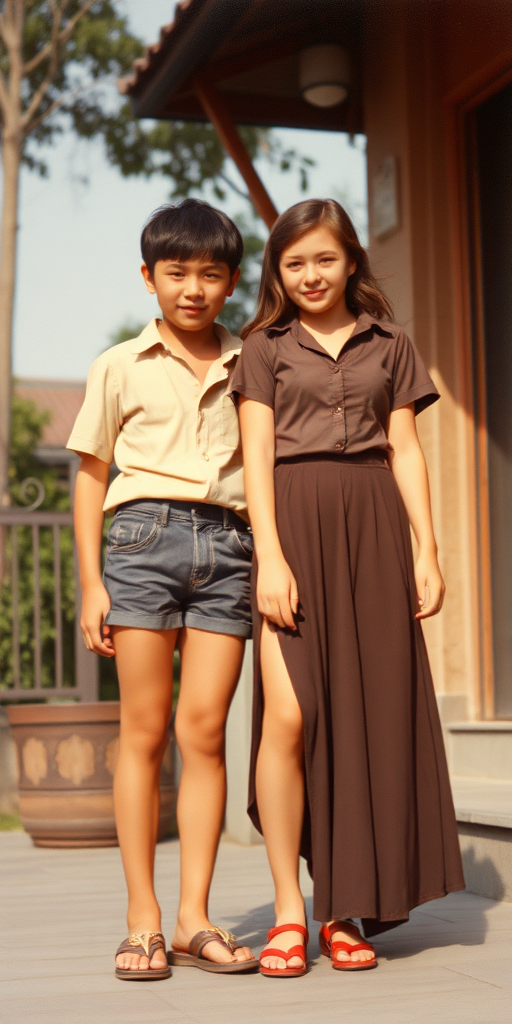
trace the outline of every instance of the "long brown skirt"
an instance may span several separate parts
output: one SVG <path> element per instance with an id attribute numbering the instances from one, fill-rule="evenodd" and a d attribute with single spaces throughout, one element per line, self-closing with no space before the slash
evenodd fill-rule
<path id="1" fill-rule="evenodd" d="M 411 908 L 464 887 L 461 858 L 440 723 L 421 626 L 414 616 L 417 604 L 409 523 L 401 497 L 385 456 L 375 451 L 358 456 L 293 461 L 275 467 L 277 525 L 284 554 L 297 580 L 300 600 L 298 632 L 278 630 L 282 653 L 303 715 L 305 750 L 306 806 L 301 853 L 307 860 L 314 883 L 314 916 L 316 920 L 362 918 L 367 936 L 406 921 Z M 261 735 L 263 704 L 260 658 L 261 617 L 254 606 L 255 688 L 249 802 L 249 814 L 260 832 L 255 786 L 255 769 Z"/>

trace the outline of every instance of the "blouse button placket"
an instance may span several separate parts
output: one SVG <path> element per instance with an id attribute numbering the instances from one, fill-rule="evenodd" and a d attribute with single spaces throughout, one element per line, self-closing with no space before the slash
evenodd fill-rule
<path id="1" fill-rule="evenodd" d="M 346 446 L 346 429 L 344 403 L 344 387 L 343 374 L 338 363 L 334 363 L 332 367 L 332 374 L 338 377 L 332 377 L 332 415 L 333 431 L 335 440 L 334 447 L 335 451 L 342 451 Z M 341 441 L 339 439 L 342 435 L 342 428 L 345 427 L 345 433 Z"/>

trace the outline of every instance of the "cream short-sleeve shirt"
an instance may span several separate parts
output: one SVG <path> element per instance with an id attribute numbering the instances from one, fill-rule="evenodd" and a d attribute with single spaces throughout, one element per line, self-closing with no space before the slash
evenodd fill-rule
<path id="1" fill-rule="evenodd" d="M 109 464 L 114 460 L 120 472 L 109 487 L 104 506 L 106 512 L 123 502 L 147 498 L 195 501 L 221 505 L 247 518 L 243 484 L 242 454 L 237 412 L 227 393 L 230 378 L 241 349 L 241 341 L 220 324 L 214 324 L 221 346 L 221 355 L 210 368 L 202 386 L 186 361 L 175 355 L 163 342 L 158 330 L 158 320 L 153 319 L 138 338 L 110 348 L 95 360 L 89 374 L 85 399 L 66 447 L 80 454 L 91 454 Z"/>

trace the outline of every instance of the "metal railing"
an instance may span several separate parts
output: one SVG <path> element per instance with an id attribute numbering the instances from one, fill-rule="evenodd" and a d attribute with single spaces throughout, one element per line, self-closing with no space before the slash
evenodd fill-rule
<path id="1" fill-rule="evenodd" d="M 3 593 L 9 588 L 11 637 L 9 671 L 0 676 L 0 700 L 12 702 L 63 699 L 98 701 L 98 658 L 86 650 L 80 628 L 81 595 L 76 550 L 72 538 L 73 512 L 37 510 L 45 495 L 39 491 L 38 499 L 28 508 L 0 508 L 0 530 L 5 558 Z M 67 531 L 66 578 L 67 590 L 74 589 L 74 612 L 72 624 L 63 622 L 63 531 Z M 65 634 L 72 647 L 68 652 L 68 671 L 64 671 L 64 644 Z M 45 556 L 45 594 L 42 593 L 42 551 Z M 43 638 L 42 619 L 44 607 L 46 634 Z M 72 599 L 67 592 L 67 606 Z M 3 650 L 8 649 L 4 637 Z M 32 487 L 40 482 L 31 481 Z"/>

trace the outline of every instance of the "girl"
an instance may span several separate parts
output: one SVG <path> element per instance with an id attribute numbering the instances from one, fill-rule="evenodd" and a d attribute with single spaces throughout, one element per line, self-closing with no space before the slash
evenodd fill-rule
<path id="1" fill-rule="evenodd" d="M 378 287 L 348 215 L 335 201 L 308 200 L 292 207 L 277 220 L 266 246 L 257 314 L 242 334 L 246 338 L 231 388 L 239 398 L 246 491 L 256 550 L 255 698 L 249 812 L 265 838 L 276 891 L 276 924 L 260 957 L 261 973 L 281 977 L 306 973 L 308 932 L 298 878 L 299 853 L 306 857 L 314 882 L 314 917 L 322 922 L 319 945 L 337 971 L 376 967 L 375 951 L 349 919 L 360 916 L 368 936 L 401 923 L 413 907 L 464 887 L 455 820 L 439 720 L 420 620 L 440 612 L 445 588 L 439 568 L 431 515 L 427 469 L 415 428 L 415 415 L 440 397 L 410 339 L 392 320 L 390 304 Z M 418 542 L 418 557 L 413 566 L 409 522 Z"/>

